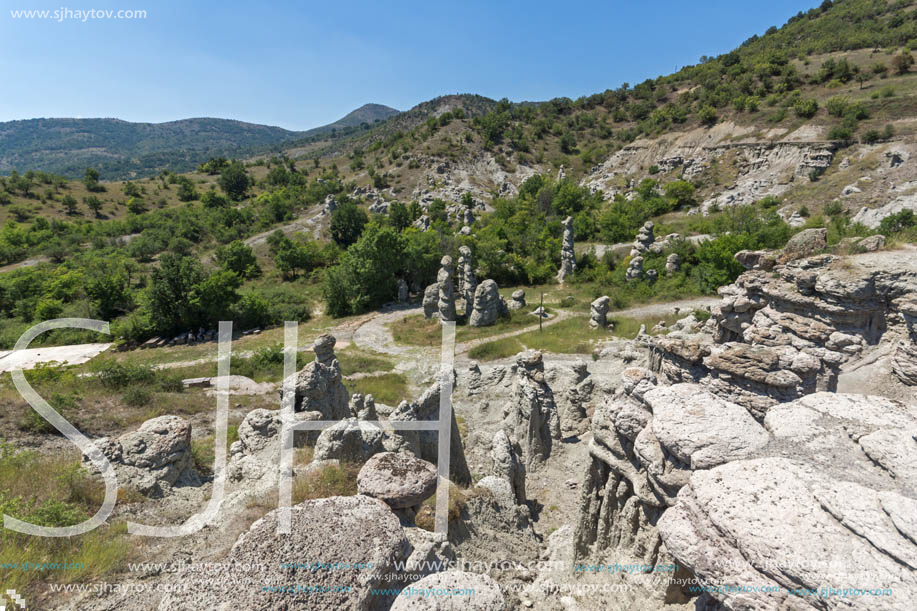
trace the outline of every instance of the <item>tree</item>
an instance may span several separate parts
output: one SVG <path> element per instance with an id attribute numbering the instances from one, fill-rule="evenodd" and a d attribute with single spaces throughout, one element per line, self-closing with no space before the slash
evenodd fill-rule
<path id="1" fill-rule="evenodd" d="M 673 201 L 676 207 L 684 207 L 693 206 L 695 203 L 694 194 L 695 196 L 695 189 L 694 185 L 687 181 L 683 180 L 676 180 L 667 184 L 664 189 L 665 196 Z"/>
<path id="2" fill-rule="evenodd" d="M 205 208 L 228 208 L 230 204 L 229 200 L 224 196 L 216 192 L 212 187 L 209 191 L 205 192 L 203 196 L 200 199 Z"/>
<path id="3" fill-rule="evenodd" d="M 279 271 L 286 277 L 296 278 L 297 269 L 307 273 L 316 266 L 319 257 L 316 245 L 312 242 L 298 243 L 284 236 L 276 248 L 274 260 Z"/>
<path id="4" fill-rule="evenodd" d="M 88 191 L 93 192 L 100 192 L 105 190 L 103 186 L 99 182 L 99 172 L 93 168 L 87 168 L 84 175 L 83 182 Z"/>
<path id="5" fill-rule="evenodd" d="M 709 126 L 714 125 L 718 119 L 715 109 L 709 105 L 703 105 L 698 112 L 698 117 L 702 124 Z"/>
<path id="6" fill-rule="evenodd" d="M 184 176 L 180 176 L 177 180 L 179 187 L 178 186 L 177 196 L 180 201 L 189 202 L 198 199 L 198 194 L 191 180 Z"/>
<path id="7" fill-rule="evenodd" d="M 259 276 L 262 273 L 252 249 L 242 241 L 236 240 L 217 249 L 216 254 L 216 259 L 224 269 L 234 272 L 241 278 L 250 278 Z"/>
<path id="8" fill-rule="evenodd" d="M 915 61 L 910 52 L 903 52 L 893 57 L 892 62 L 893 67 L 897 73 L 902 75 L 908 73 L 910 69 L 914 64 Z"/>
<path id="9" fill-rule="evenodd" d="M 400 202 L 393 202 L 390 206 L 388 212 L 389 221 L 396 230 L 400 231 L 409 226 L 412 222 L 410 216 L 407 206 Z"/>
<path id="10" fill-rule="evenodd" d="M 350 200 L 342 200 L 332 214 L 330 228 L 332 239 L 338 244 L 346 248 L 357 241 L 368 221 L 368 217 L 366 213 Z"/>
<path id="11" fill-rule="evenodd" d="M 379 306 L 395 297 L 397 275 L 401 272 L 404 263 L 403 242 L 401 236 L 392 228 L 373 222 L 368 225 L 366 231 L 342 256 L 339 264 L 327 270 L 323 290 L 328 313 L 335 317 L 364 312 L 371 308 Z"/>
<path id="12" fill-rule="evenodd" d="M 68 194 L 62 198 L 61 202 L 67 212 L 68 215 L 73 215 L 77 213 L 77 200 L 73 197 Z"/>
<path id="13" fill-rule="evenodd" d="M 863 89 L 863 84 L 869 81 L 869 75 L 864 72 L 860 72 L 856 75 L 855 79 L 859 85 L 859 89 Z"/>
<path id="14" fill-rule="evenodd" d="M 218 183 L 221 189 L 234 201 L 238 201 L 244 198 L 252 184 L 252 180 L 247 173 L 242 162 L 235 160 L 230 163 L 221 171 Z"/>
<path id="15" fill-rule="evenodd" d="M 166 252 L 160 259 L 160 266 L 152 270 L 149 287 L 146 294 L 147 307 L 153 327 L 160 333 L 173 333 L 189 328 L 196 317 L 196 305 L 192 302 L 195 286 L 204 280 L 205 275 L 198 261 L 191 257 Z"/>
<path id="16" fill-rule="evenodd" d="M 97 218 L 99 216 L 102 207 L 102 203 L 96 195 L 91 195 L 83 199 L 84 203 L 94 214 Z"/>
<path id="17" fill-rule="evenodd" d="M 128 181 L 123 184 L 122 189 L 123 192 L 126 197 L 140 197 L 142 193 L 140 188 L 137 184 L 130 181 Z"/>

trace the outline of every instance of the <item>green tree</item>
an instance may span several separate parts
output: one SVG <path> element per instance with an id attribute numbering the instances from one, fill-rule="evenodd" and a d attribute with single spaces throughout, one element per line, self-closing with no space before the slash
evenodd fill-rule
<path id="1" fill-rule="evenodd" d="M 892 62 L 893 67 L 897 73 L 902 75 L 909 72 L 915 61 L 910 52 L 903 52 L 893 57 Z"/>
<path id="2" fill-rule="evenodd" d="M 84 198 L 84 203 L 93 213 L 97 217 L 99 216 L 102 207 L 102 203 L 97 196 L 91 195 Z"/>
<path id="3" fill-rule="evenodd" d="M 77 200 L 73 197 L 68 194 L 62 198 L 61 202 L 68 215 L 73 215 L 77 213 Z"/>
<path id="4" fill-rule="evenodd" d="M 667 184 L 664 189 L 665 196 L 674 202 L 676 208 L 693 206 L 695 203 L 695 189 L 694 185 L 687 181 L 683 180 L 676 180 Z"/>
<path id="5" fill-rule="evenodd" d="M 99 172 L 93 168 L 87 168 L 84 175 L 83 182 L 87 190 L 91 192 L 100 192 L 105 190 L 99 181 Z"/>
<path id="6" fill-rule="evenodd" d="M 803 98 L 798 100 L 794 104 L 794 110 L 797 115 L 802 118 L 811 118 L 818 112 L 818 104 L 816 100 L 811 98 Z"/>
<path id="7" fill-rule="evenodd" d="M 177 181 L 178 185 L 177 196 L 180 201 L 185 202 L 195 201 L 198 197 L 198 194 L 192 182 L 188 177 L 180 176 Z"/>
<path id="8" fill-rule="evenodd" d="M 224 246 L 217 249 L 216 254 L 216 259 L 224 269 L 234 272 L 241 278 L 250 278 L 260 276 L 261 270 L 251 247 L 239 240 L 235 240 Z"/>
<path id="9" fill-rule="evenodd" d="M 718 119 L 717 113 L 713 107 L 709 105 L 703 105 L 698 112 L 698 117 L 702 124 L 709 126 L 714 125 Z"/>
<path id="10" fill-rule="evenodd" d="M 146 295 L 146 304 L 150 320 L 156 331 L 160 333 L 174 333 L 191 328 L 198 318 L 195 300 L 195 287 L 205 279 L 205 275 L 198 261 L 192 257 L 165 252 L 160 259 L 160 265 L 152 270 L 148 289 Z"/>
<path id="11" fill-rule="evenodd" d="M 410 216 L 407 206 L 400 202 L 393 202 L 390 206 L 388 212 L 389 221 L 399 232 L 409 226 L 412 222 Z"/>
<path id="12" fill-rule="evenodd" d="M 123 192 L 126 197 L 140 197 L 142 194 L 141 189 L 135 182 L 128 181 L 123 184 L 122 189 Z"/>
<path id="13" fill-rule="evenodd" d="M 242 162 L 235 160 L 230 163 L 221 171 L 218 183 L 221 189 L 234 201 L 238 201 L 244 198 L 252 184 L 252 180 L 247 173 Z"/>
<path id="14" fill-rule="evenodd" d="M 392 228 L 373 222 L 368 225 L 362 236 L 342 255 L 339 263 L 326 271 L 323 292 L 328 313 L 335 317 L 364 312 L 394 298 L 396 291 L 396 277 L 403 268 L 403 243 L 400 235 Z"/>
<path id="15" fill-rule="evenodd" d="M 332 239 L 338 244 L 346 248 L 357 241 L 368 221 L 368 217 L 366 213 L 350 200 L 341 200 L 331 216 L 330 230 Z"/>

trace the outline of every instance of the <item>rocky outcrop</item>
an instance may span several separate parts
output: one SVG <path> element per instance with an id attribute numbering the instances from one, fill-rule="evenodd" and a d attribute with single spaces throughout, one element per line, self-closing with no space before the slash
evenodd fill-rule
<path id="1" fill-rule="evenodd" d="M 294 411 L 299 412 L 316 412 L 314 420 L 340 420 L 348 418 L 351 414 L 349 407 L 349 394 L 342 381 L 341 369 L 334 353 L 335 338 L 331 335 L 325 334 L 316 339 L 313 345 L 315 359 L 304 367 L 297 375 L 295 385 L 295 398 Z"/>
<path id="2" fill-rule="evenodd" d="M 398 278 L 397 283 L 397 298 L 399 303 L 407 303 L 409 300 L 409 288 L 407 282 L 402 278 Z"/>
<path id="3" fill-rule="evenodd" d="M 572 217 L 567 217 L 564 221 L 564 229 L 561 256 L 561 263 L 557 275 L 557 281 L 562 284 L 568 276 L 572 276 L 576 267 L 575 260 L 573 222 Z"/>
<path id="4" fill-rule="evenodd" d="M 590 305 L 590 319 L 589 326 L 595 329 L 605 329 L 607 325 L 607 321 L 606 319 L 610 303 L 610 298 L 607 296 L 603 296 L 594 300 Z"/>
<path id="5" fill-rule="evenodd" d="M 395 595 L 375 593 L 376 588 L 391 588 L 403 576 L 395 564 L 410 557 L 411 547 L 396 516 L 383 501 L 362 495 L 345 497 L 338 496 L 304 502 L 291 508 L 291 533 L 282 536 L 277 534 L 279 509 L 272 511 L 257 521 L 236 542 L 226 559 L 210 568 L 182 573 L 181 583 L 159 603 L 160 611 L 179 609 L 211 609 L 217 611 L 244 609 L 262 611 L 285 608 L 364 611 L 389 608 L 395 599 Z M 291 588 L 296 584 L 306 584 L 312 588 Z"/>
<path id="6" fill-rule="evenodd" d="M 434 431 L 416 431 L 402 430 L 389 433 L 383 441 L 384 448 L 390 452 L 409 452 L 426 461 L 436 464 L 438 453 L 438 433 Z M 423 394 L 418 401 L 404 401 L 391 412 L 387 419 L 395 421 L 426 421 L 439 419 L 440 409 L 441 383 L 435 382 Z M 450 442 L 450 478 L 454 483 L 464 486 L 470 485 L 472 480 L 465 456 L 464 447 L 455 417 L 454 411 L 452 415 Z"/>
<path id="7" fill-rule="evenodd" d="M 829 255 L 796 260 L 767 271 L 766 257 L 745 253 L 741 259 L 753 267 L 733 284 L 719 288 L 724 301 L 712 309 L 713 336 L 679 337 L 658 337 L 651 339 L 651 367 L 669 382 L 693 382 L 702 384 L 714 393 L 752 409 L 757 417 L 762 417 L 770 406 L 815 392 L 835 390 L 842 367 L 851 360 L 861 358 L 884 345 L 899 345 L 902 366 L 890 363 L 894 373 L 908 368 L 908 346 L 912 346 L 906 304 L 917 289 L 917 271 L 906 256 L 880 251 L 840 259 Z"/>
<path id="8" fill-rule="evenodd" d="M 442 321 L 456 321 L 456 315 L 455 293 L 454 278 L 454 270 L 453 261 L 451 257 L 447 255 L 441 259 L 441 267 L 438 273 L 437 279 L 438 291 L 438 313 Z"/>
<path id="9" fill-rule="evenodd" d="M 901 299 L 896 305 L 905 326 L 906 332 L 898 343 L 892 361 L 892 370 L 901 382 L 910 386 L 917 386 L 917 296 L 911 295 Z"/>
<path id="10" fill-rule="evenodd" d="M 478 285 L 473 298 L 473 310 L 469 317 L 469 325 L 473 327 L 489 326 L 495 323 L 500 315 L 501 308 L 500 297 L 497 285 L 493 280 L 489 279 Z"/>
<path id="11" fill-rule="evenodd" d="M 582 360 L 576 360 L 572 364 L 554 366 L 547 369 L 545 378 L 553 393 L 561 423 L 562 437 L 578 436 L 586 432 L 589 427 L 589 418 L 594 408 L 594 404 L 603 389 L 597 384 L 595 377 L 590 374 L 586 362 Z"/>
<path id="12" fill-rule="evenodd" d="M 126 434 L 117 439 L 103 438 L 96 440 L 95 444 L 108 459 L 117 474 L 120 485 L 153 498 L 163 497 L 171 492 L 174 486 L 201 486 L 200 478 L 194 469 L 191 451 L 191 424 L 176 416 L 168 415 L 147 420 L 135 431 Z M 85 454 L 82 459 L 84 465 L 94 471 L 93 464 Z"/>
<path id="13" fill-rule="evenodd" d="M 525 464 L 528 469 L 534 469 L 541 465 L 550 455 L 553 443 L 561 438 L 560 419 L 552 390 L 545 381 L 544 363 L 541 352 L 527 351 L 516 357 L 516 376 L 511 399 L 504 408 L 504 430 L 509 438 L 515 438 L 521 445 Z"/>
<path id="14" fill-rule="evenodd" d="M 769 409 L 762 425 L 744 408 L 710 393 L 707 388 L 692 384 L 658 386 L 654 373 L 636 368 L 624 371 L 621 388 L 595 411 L 589 466 L 584 477 L 579 521 L 574 538 L 574 562 L 581 564 L 674 564 L 680 568 L 666 580 L 647 580 L 645 575 L 624 576 L 644 600 L 659 606 L 695 597 L 685 584 L 720 586 L 708 595 L 726 608 L 747 609 L 870 608 L 905 609 L 916 587 L 917 541 L 900 517 L 917 507 L 916 471 L 905 457 L 917 450 L 917 408 L 878 397 L 816 393 Z M 890 588 L 893 598 L 789 595 L 788 590 L 828 588 Z M 742 590 L 752 583 L 774 587 L 766 593 Z M 847 563 L 829 564 L 840 549 Z"/>
<path id="15" fill-rule="evenodd" d="M 347 418 L 321 431 L 315 444 L 313 456 L 314 461 L 336 460 L 354 463 L 363 463 L 382 450 L 383 431 L 374 425 L 355 418 Z"/>

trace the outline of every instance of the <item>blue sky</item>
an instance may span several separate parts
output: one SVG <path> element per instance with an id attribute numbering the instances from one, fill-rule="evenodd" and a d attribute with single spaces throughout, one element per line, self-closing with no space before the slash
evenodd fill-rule
<path id="1" fill-rule="evenodd" d="M 438 95 L 469 92 L 516 101 L 582 96 L 669 73 L 706 55 L 717 55 L 819 3 L 815 0 L 752 2 L 729 0 L 635 2 L 614 0 L 582 2 L 549 0 L 466 2 L 407 1 L 293 2 L 183 2 L 143 0 L 3 0 L 0 21 L 0 121 L 40 117 L 108 117 L 155 122 L 199 116 L 230 118 L 303 130 L 331 122 L 364 103 L 377 102 L 403 110 Z M 146 10 L 145 20 L 98 19 L 13 19 L 10 10 L 65 9 Z"/>

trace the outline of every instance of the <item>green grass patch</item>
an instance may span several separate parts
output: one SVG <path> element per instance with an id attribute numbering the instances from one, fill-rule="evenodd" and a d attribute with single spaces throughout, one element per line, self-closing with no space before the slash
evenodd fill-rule
<path id="1" fill-rule="evenodd" d="M 510 337 L 484 343 L 474 347 L 470 350 L 468 354 L 470 358 L 481 361 L 490 361 L 509 357 L 524 350 L 525 348 L 516 337 Z"/>
<path id="2" fill-rule="evenodd" d="M 584 317 L 576 316 L 545 327 L 541 330 L 535 330 L 517 336 L 518 341 L 529 349 L 535 349 L 549 352 L 571 354 L 586 354 L 591 353 L 595 343 L 601 340 L 608 339 L 609 334 L 606 330 L 592 329 L 589 325 L 589 319 Z"/>
<path id="3" fill-rule="evenodd" d="M 408 379 L 400 373 L 386 373 L 381 375 L 369 376 L 347 382 L 347 386 L 352 393 L 372 394 L 376 401 L 393 406 L 408 398 Z"/>
<path id="4" fill-rule="evenodd" d="M 31 451 L 18 450 L 0 440 L 0 512 L 40 526 L 66 526 L 80 523 L 96 512 L 104 497 L 104 484 L 88 475 L 80 466 L 79 460 L 48 456 Z M 0 530 L 0 566 L 7 563 L 55 563 L 80 565 L 74 569 L 55 571 L 0 569 L 0 582 L 7 588 L 13 588 L 26 595 L 42 582 L 68 583 L 98 578 L 121 566 L 132 555 L 134 547 L 128 540 L 124 523 L 101 526 L 85 535 L 70 537 L 39 537 L 21 534 L 7 529 Z M 131 502 L 139 499 L 122 489 L 118 502 Z"/>
<path id="5" fill-rule="evenodd" d="M 427 320 L 421 315 L 413 315 L 401 319 L 389 325 L 396 343 L 406 345 L 430 347 L 440 346 L 442 339 L 442 325 L 438 319 Z M 456 341 L 461 342 L 484 338 L 517 330 L 538 324 L 537 318 L 530 315 L 531 311 L 538 306 L 528 305 L 523 309 L 511 312 L 509 316 L 499 318 L 494 325 L 483 327 L 470 327 L 464 319 L 457 320 L 456 331 Z"/>
<path id="6" fill-rule="evenodd" d="M 209 475 L 213 473 L 213 466 L 215 458 L 215 435 L 209 435 L 211 436 L 191 441 L 191 451 L 195 467 L 198 472 Z M 227 428 L 227 440 L 226 447 L 228 460 L 228 451 L 233 442 L 238 441 L 238 424 L 229 424 Z"/>
<path id="7" fill-rule="evenodd" d="M 293 482 L 293 503 L 297 504 L 305 501 L 336 496 L 352 496 L 357 494 L 357 476 L 362 465 L 349 463 L 342 463 L 338 465 L 328 465 L 319 470 L 296 477 Z"/>

